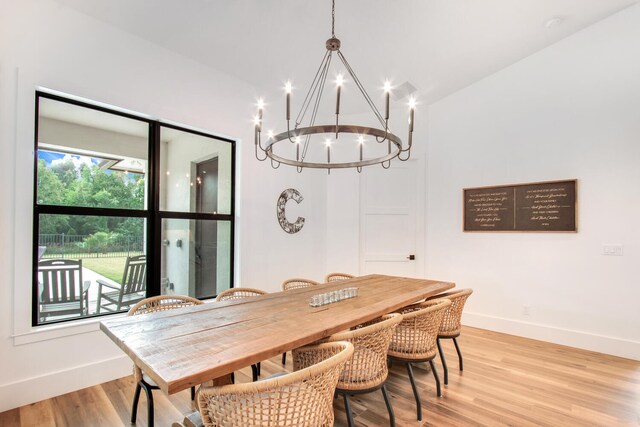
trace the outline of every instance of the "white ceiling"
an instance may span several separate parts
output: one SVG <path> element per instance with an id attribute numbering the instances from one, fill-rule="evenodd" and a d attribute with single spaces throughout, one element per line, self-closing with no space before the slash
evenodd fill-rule
<path id="1" fill-rule="evenodd" d="M 42 97 L 39 102 L 39 116 L 60 121 L 73 123 L 84 126 L 143 138 L 147 138 L 149 126 L 146 122 L 130 119 L 125 117 L 75 105 Z"/>
<path id="2" fill-rule="evenodd" d="M 639 0 L 336 0 L 336 34 L 342 41 L 342 51 L 374 99 L 380 99 L 374 93 L 388 77 L 396 86 L 408 81 L 418 88 L 419 101 L 423 104 L 434 102 L 634 3 Z M 325 51 L 325 41 L 330 35 L 331 4 L 329 0 L 58 0 L 60 3 L 248 82 L 260 93 L 268 93 L 283 86 L 284 81 L 290 78 L 303 95 L 312 79 Z M 553 17 L 560 17 L 562 23 L 548 27 L 544 24 Z"/>

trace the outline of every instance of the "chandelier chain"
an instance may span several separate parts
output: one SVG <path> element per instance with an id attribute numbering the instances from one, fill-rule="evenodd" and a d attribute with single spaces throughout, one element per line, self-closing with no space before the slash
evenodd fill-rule
<path id="1" fill-rule="evenodd" d="M 332 37 L 335 37 L 335 0 L 332 0 Z"/>

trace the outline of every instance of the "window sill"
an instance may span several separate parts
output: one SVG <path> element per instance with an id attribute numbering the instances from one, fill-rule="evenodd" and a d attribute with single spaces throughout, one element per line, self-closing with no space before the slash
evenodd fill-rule
<path id="1" fill-rule="evenodd" d="M 100 323 L 105 317 L 95 318 L 74 321 L 63 324 L 49 325 L 33 327 L 28 332 L 16 333 L 12 335 L 14 346 L 26 345 L 39 342 L 58 339 L 76 335 L 95 332 L 100 330 Z M 126 316 L 126 313 L 110 315 L 107 319 L 112 319 Z"/>

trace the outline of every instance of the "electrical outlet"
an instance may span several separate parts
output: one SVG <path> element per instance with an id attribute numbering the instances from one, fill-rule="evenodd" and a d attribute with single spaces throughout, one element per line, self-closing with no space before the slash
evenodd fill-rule
<path id="1" fill-rule="evenodd" d="M 603 255 L 612 256 L 623 256 L 623 246 L 621 245 L 604 245 L 603 248 Z"/>
<path id="2" fill-rule="evenodd" d="M 530 306 L 526 305 L 524 305 L 523 308 L 523 315 L 526 316 L 530 316 Z"/>

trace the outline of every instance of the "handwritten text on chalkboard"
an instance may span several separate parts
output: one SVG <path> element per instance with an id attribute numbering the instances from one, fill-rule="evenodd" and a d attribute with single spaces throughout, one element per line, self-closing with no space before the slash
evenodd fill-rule
<path id="1" fill-rule="evenodd" d="M 464 231 L 576 231 L 576 180 L 521 184 L 497 187 L 468 188 L 464 190 Z"/>

